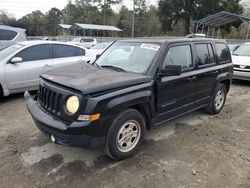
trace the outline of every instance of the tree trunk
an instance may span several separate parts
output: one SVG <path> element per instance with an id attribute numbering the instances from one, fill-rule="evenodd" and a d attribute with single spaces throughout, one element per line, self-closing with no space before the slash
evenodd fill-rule
<path id="1" fill-rule="evenodd" d="M 190 17 L 186 17 L 184 21 L 185 22 L 184 26 L 185 24 L 185 32 L 186 36 L 188 34 L 190 34 Z"/>

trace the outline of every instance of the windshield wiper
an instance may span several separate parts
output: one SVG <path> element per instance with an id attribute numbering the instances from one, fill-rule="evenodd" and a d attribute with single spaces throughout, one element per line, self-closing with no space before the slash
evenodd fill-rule
<path id="1" fill-rule="evenodd" d="M 119 67 L 114 66 L 110 65 L 103 65 L 100 67 L 114 70 L 121 72 L 125 72 L 125 70 Z"/>

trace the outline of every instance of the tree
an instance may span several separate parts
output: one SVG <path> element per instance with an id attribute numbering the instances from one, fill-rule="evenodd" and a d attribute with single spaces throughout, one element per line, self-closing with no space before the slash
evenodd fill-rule
<path id="1" fill-rule="evenodd" d="M 122 2 L 122 0 L 93 0 L 94 3 L 98 3 L 98 7 L 100 8 L 103 15 L 103 25 L 107 24 L 106 23 L 106 13 L 111 10 L 112 10 L 111 7 L 113 5 L 118 4 Z"/>
<path id="2" fill-rule="evenodd" d="M 183 20 L 185 25 L 185 33 L 188 34 L 190 30 L 191 20 L 196 20 L 204 17 L 210 14 L 213 14 L 223 10 L 226 11 L 237 13 L 241 14 L 243 10 L 241 3 L 240 5 L 240 0 L 208 0 L 210 1 L 204 0 L 160 0 L 159 3 L 159 14 L 160 20 L 162 24 L 162 28 L 163 32 L 172 31 L 173 23 L 177 23 L 178 21 Z"/>
<path id="3" fill-rule="evenodd" d="M 46 15 L 46 25 L 47 31 L 50 35 L 54 36 L 58 34 L 57 31 L 58 24 L 61 22 L 63 14 L 62 13 L 60 10 L 56 8 L 51 8 L 53 9 L 50 9 Z"/>
<path id="4" fill-rule="evenodd" d="M 28 14 L 20 19 L 21 20 L 17 20 L 27 29 L 27 34 L 33 36 L 39 36 L 47 35 L 48 33 L 46 30 L 46 18 L 44 14 L 40 11 L 38 10 L 36 11 L 31 12 L 33 13 Z"/>

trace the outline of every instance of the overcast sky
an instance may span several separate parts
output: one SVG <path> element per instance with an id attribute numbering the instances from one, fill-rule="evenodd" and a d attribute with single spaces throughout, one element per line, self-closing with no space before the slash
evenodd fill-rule
<path id="1" fill-rule="evenodd" d="M 49 10 L 50 8 L 55 7 L 59 9 L 63 9 L 68 2 L 68 0 L 0 0 L 0 9 L 4 9 L 5 10 L 9 13 L 14 15 L 17 19 L 22 17 L 23 16 L 36 10 L 40 10 L 45 13 L 45 12 Z M 133 0 L 123 0 L 123 4 L 127 6 L 128 8 L 132 8 L 132 4 Z M 147 4 L 149 5 L 152 4 L 156 5 L 158 0 L 147 0 Z M 113 7 L 116 9 L 118 9 L 122 6 L 121 5 Z"/>

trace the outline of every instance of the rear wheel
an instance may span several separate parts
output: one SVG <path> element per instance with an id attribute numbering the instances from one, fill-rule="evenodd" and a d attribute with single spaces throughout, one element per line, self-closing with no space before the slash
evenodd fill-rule
<path id="1" fill-rule="evenodd" d="M 220 113 L 224 107 L 225 101 L 226 103 L 227 90 L 225 85 L 223 84 L 218 84 L 214 91 L 214 92 L 212 96 L 209 104 L 206 110 L 208 113 L 214 115 Z"/>
<path id="2" fill-rule="evenodd" d="M 4 94 L 3 93 L 3 89 L 0 83 L 0 98 L 2 98 Z"/>
<path id="3" fill-rule="evenodd" d="M 141 114 L 141 113 L 136 110 L 132 109 L 128 109 L 119 113 L 113 121 L 110 128 L 107 138 L 106 145 L 106 151 L 109 156 L 114 159 L 118 160 L 122 160 L 136 153 L 144 140 L 146 131 L 146 127 L 144 118 Z"/>

